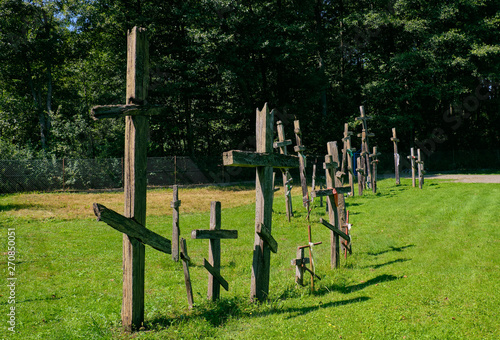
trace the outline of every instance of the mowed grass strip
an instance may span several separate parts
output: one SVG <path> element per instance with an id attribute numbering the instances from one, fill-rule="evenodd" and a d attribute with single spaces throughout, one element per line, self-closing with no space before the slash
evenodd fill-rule
<path id="1" fill-rule="evenodd" d="M 403 179 L 402 185 L 396 187 L 391 179 L 379 181 L 379 193 L 365 192 L 364 197 L 347 198 L 353 239 L 353 255 L 341 261 L 341 269 L 330 269 L 330 232 L 317 221 L 328 216 L 316 199 L 311 217 L 313 241 L 323 241 L 314 250 L 316 272 L 322 279 L 316 281 L 314 293 L 307 287 L 297 287 L 294 282 L 295 268 L 289 263 L 295 256 L 297 246 L 307 244 L 307 220 L 298 189 L 294 190 L 294 219 L 287 223 L 282 190 L 274 195 L 273 234 L 279 244 L 278 253 L 271 256 L 271 277 L 269 302 L 255 305 L 249 302 L 254 224 L 254 193 L 252 189 L 234 191 L 205 189 L 210 198 L 206 201 L 199 197 L 198 189 L 181 189 L 181 235 L 186 238 L 192 262 L 190 268 L 196 307 L 188 311 L 181 263 L 173 263 L 170 256 L 146 247 L 146 268 L 145 329 L 131 336 L 122 334 L 120 328 L 122 235 L 90 215 L 71 219 L 71 206 L 57 208 L 52 202 L 52 194 L 40 194 L 36 215 L 20 214 L 16 207 L 25 195 L 8 195 L 0 198 L 2 233 L 6 235 L 6 228 L 16 228 L 17 256 L 17 333 L 13 338 L 4 327 L 0 329 L 0 338 L 85 339 L 137 338 L 144 339 L 198 339 L 207 338 L 240 339 L 274 338 L 359 339 L 500 339 L 499 317 L 500 293 L 500 184 L 465 184 L 428 180 L 422 190 L 412 188 L 410 180 Z M 229 282 L 230 292 L 222 291 L 218 304 L 206 301 L 207 273 L 203 266 L 203 258 L 208 258 L 208 240 L 190 240 L 191 229 L 209 229 L 209 200 L 222 198 L 227 194 L 228 201 L 222 203 L 222 229 L 238 229 L 239 239 L 222 241 L 222 276 Z M 154 213 L 148 196 L 148 227 L 170 239 L 172 224 L 170 213 L 171 190 L 154 190 L 160 211 Z M 7 311 L 7 286 L 0 285 L 0 306 Z M 106 199 L 123 200 L 122 193 L 117 193 L 96 201 L 108 206 Z M 87 194 L 65 194 L 79 204 Z M 0 261 L 2 274 L 6 277 L 6 257 Z M 58 212 L 48 219 L 42 211 Z M 3 237 L 0 246 L 5 249 L 7 245 Z"/>

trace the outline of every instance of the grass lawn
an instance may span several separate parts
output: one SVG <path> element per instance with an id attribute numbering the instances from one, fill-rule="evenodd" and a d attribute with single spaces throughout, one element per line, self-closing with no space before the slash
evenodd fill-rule
<path id="1" fill-rule="evenodd" d="M 122 334 L 120 322 L 122 267 L 122 235 L 102 222 L 96 222 L 91 207 L 93 202 L 101 203 L 119 212 L 123 210 L 123 193 L 25 194 L 0 196 L 0 276 L 0 339 L 199 339 L 203 338 L 250 339 L 500 339 L 500 184 L 465 184 L 427 179 L 423 190 L 411 187 L 411 180 L 402 178 L 402 185 L 396 186 L 393 179 L 378 181 L 379 194 L 366 191 L 364 196 L 347 198 L 353 237 L 353 255 L 341 260 L 341 269 L 331 270 L 329 260 L 329 231 L 318 223 L 320 217 L 328 217 L 316 200 L 311 217 L 313 240 L 324 242 L 314 248 L 316 272 L 322 279 L 315 282 L 316 289 L 312 294 L 309 287 L 297 287 L 294 281 L 295 269 L 289 262 L 295 257 L 297 246 L 307 244 L 307 223 L 298 188 L 293 189 L 295 217 L 287 223 L 282 190 L 275 194 L 272 232 L 279 245 L 278 253 L 271 255 L 270 297 L 267 303 L 253 304 L 249 302 L 254 224 L 254 190 L 248 187 L 227 188 L 179 189 L 181 234 L 185 238 L 192 261 L 190 269 L 195 299 L 195 309 L 188 310 L 182 264 L 173 262 L 169 256 L 146 246 L 145 329 L 131 335 Z M 209 229 L 209 202 L 216 199 L 222 201 L 222 229 L 238 229 L 239 239 L 222 241 L 222 275 L 229 283 L 229 292 L 222 290 L 220 302 L 211 303 L 206 300 L 207 273 L 203 266 L 203 257 L 208 258 L 208 240 L 191 240 L 191 229 Z M 172 221 L 170 205 L 172 190 L 158 189 L 149 191 L 147 227 L 170 238 Z M 9 309 L 8 229 L 15 229 L 16 333 L 8 331 Z"/>

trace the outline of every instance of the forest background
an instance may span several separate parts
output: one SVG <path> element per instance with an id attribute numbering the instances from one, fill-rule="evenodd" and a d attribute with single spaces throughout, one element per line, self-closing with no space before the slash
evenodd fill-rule
<path id="1" fill-rule="evenodd" d="M 233 149 L 254 149 L 255 110 L 266 102 L 277 111 L 276 119 L 283 121 L 291 138 L 294 118 L 299 119 L 309 154 L 323 154 L 327 140 L 340 140 L 345 122 L 355 131 L 360 104 L 372 118 L 370 127 L 375 136 L 371 144 L 392 155 L 391 128 L 396 126 L 402 145 L 421 147 L 424 153 L 493 150 L 499 159 L 500 0 L 375 0 L 371 1 L 281 0 L 266 1 L 194 0 L 120 0 L 0 0 L 0 159 L 64 158 L 106 158 L 123 156 L 124 119 L 92 120 L 89 109 L 94 105 L 125 104 L 126 31 L 136 25 L 147 28 L 150 39 L 150 74 L 149 103 L 166 105 L 165 114 L 151 118 L 148 157 L 189 156 L 199 163 L 221 163 L 221 152 Z"/>

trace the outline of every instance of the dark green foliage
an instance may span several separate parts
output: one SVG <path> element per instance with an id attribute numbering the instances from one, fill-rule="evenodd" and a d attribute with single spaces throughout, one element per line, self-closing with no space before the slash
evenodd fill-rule
<path id="1" fill-rule="evenodd" d="M 498 90 L 499 78 L 499 2 L 490 0 L 445 2 L 393 0 L 347 2 L 274 0 L 265 2 L 202 1 L 138 1 L 134 2 L 101 0 L 89 2 L 65 1 L 30 2 L 18 0 L 0 0 L 0 149 L 2 158 L 44 156 L 50 153 L 58 157 L 120 157 L 123 152 L 123 121 L 92 121 L 88 111 L 93 105 L 125 103 L 126 31 L 135 25 L 146 27 L 150 33 L 150 56 L 151 62 L 149 102 L 167 106 L 166 115 L 151 118 L 149 156 L 188 155 L 203 163 L 220 163 L 221 152 L 231 149 L 253 149 L 255 110 L 266 102 L 278 110 L 277 118 L 283 121 L 290 139 L 294 117 L 300 119 L 306 145 L 310 154 L 323 154 L 327 140 L 340 140 L 344 122 L 359 131 L 354 119 L 359 113 L 359 105 L 365 105 L 367 114 L 375 117 L 369 127 L 377 135 L 372 142 L 382 152 L 391 152 L 390 129 L 396 126 L 404 153 L 411 146 L 430 145 L 429 152 L 492 147 L 500 142 L 495 127 L 500 126 Z"/>

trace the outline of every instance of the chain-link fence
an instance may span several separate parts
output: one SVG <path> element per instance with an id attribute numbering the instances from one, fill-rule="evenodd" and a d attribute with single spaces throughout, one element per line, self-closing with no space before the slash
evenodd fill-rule
<path id="1" fill-rule="evenodd" d="M 6 193 L 32 191 L 77 190 L 123 188 L 123 158 L 113 158 L 111 159 L 47 159 L 25 160 L 0 160 L 0 193 Z M 147 167 L 147 176 L 148 186 L 169 186 L 175 184 L 197 184 L 220 183 L 231 179 L 236 181 L 248 179 L 246 171 L 234 173 L 230 176 L 223 172 L 223 167 L 219 166 L 208 168 L 204 165 L 198 164 L 189 157 L 175 157 L 148 158 Z"/>
<path id="2" fill-rule="evenodd" d="M 123 188 L 123 159 L 118 158 L 110 159 L 48 159 L 26 160 L 0 160 L 0 193 L 24 192 L 29 191 L 79 190 Z M 147 169 L 147 178 L 148 186 L 170 186 L 174 184 L 184 185 L 238 182 L 255 180 L 255 172 L 254 168 L 224 167 L 219 164 L 208 164 L 194 161 L 191 157 L 172 156 L 174 157 L 148 158 Z M 500 150 L 481 150 L 477 151 L 436 152 L 423 154 L 426 170 L 431 172 L 444 171 L 465 171 L 473 169 L 500 169 Z M 325 180 L 323 166 L 324 156 L 308 156 L 306 172 L 308 180 L 311 183 L 313 163 L 316 164 L 316 183 L 321 184 Z M 389 174 L 394 173 L 394 165 L 393 154 L 385 152 L 379 158 L 379 174 Z M 403 173 L 410 168 L 404 152 L 400 152 L 401 160 L 401 169 Z M 290 173 L 296 186 L 300 185 L 298 169 L 291 169 Z M 281 185 L 281 176 L 276 176 L 277 185 Z"/>

